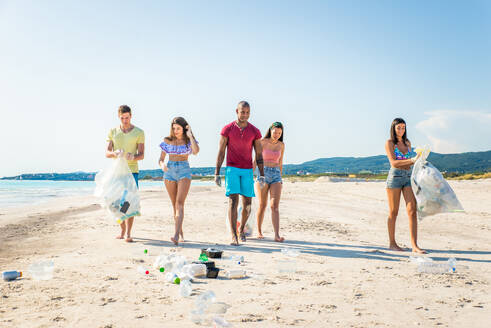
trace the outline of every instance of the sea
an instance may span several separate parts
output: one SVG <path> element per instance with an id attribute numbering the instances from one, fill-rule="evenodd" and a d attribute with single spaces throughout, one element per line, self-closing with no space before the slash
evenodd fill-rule
<path id="1" fill-rule="evenodd" d="M 58 198 L 65 197 L 91 195 L 95 190 L 95 181 L 61 181 L 39 180 L 0 180 L 0 209 L 18 207 L 42 203 Z M 160 188 L 165 189 L 163 183 L 158 181 L 145 181 L 139 180 L 139 186 L 140 190 Z M 214 181 L 196 181 L 192 180 L 192 186 L 204 186 L 213 185 Z"/>

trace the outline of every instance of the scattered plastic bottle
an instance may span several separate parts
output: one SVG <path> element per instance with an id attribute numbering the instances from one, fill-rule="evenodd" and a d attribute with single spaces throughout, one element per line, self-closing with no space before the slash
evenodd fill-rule
<path id="1" fill-rule="evenodd" d="M 11 281 L 16 279 L 20 277 L 22 277 L 22 272 L 18 271 L 6 271 L 2 273 L 3 280 L 7 281 Z"/>
<path id="2" fill-rule="evenodd" d="M 181 280 L 180 279 L 177 275 L 171 272 L 168 272 L 165 276 L 165 280 L 171 283 L 178 284 L 180 284 Z"/>
<path id="3" fill-rule="evenodd" d="M 451 258 L 445 263 L 436 263 L 431 261 L 419 263 L 418 268 L 418 272 L 424 273 L 439 274 L 448 273 L 452 273 L 456 271 L 457 262 L 455 258 Z"/>
<path id="4" fill-rule="evenodd" d="M 54 267 L 54 262 L 49 260 L 45 260 L 43 261 L 35 262 L 29 266 L 28 270 L 31 276 L 36 280 L 48 280 L 52 279 L 53 275 Z"/>
<path id="5" fill-rule="evenodd" d="M 197 309 L 200 310 L 206 310 L 210 305 L 210 304 L 215 302 L 216 301 L 216 297 L 214 292 L 212 291 L 208 291 L 204 293 L 199 295 L 196 299 L 195 304 Z"/>
<path id="6" fill-rule="evenodd" d="M 196 264 L 190 264 L 184 265 L 181 269 L 181 273 L 189 276 L 190 279 L 194 279 L 194 277 L 196 277 L 205 276 L 207 272 L 205 264 L 200 264 L 194 263 Z"/>
<path id="7" fill-rule="evenodd" d="M 226 259 L 231 261 L 236 264 L 238 264 L 240 265 L 244 263 L 244 257 L 239 255 L 231 254 L 233 255 L 228 256 Z"/>
<path id="8" fill-rule="evenodd" d="M 238 279 L 246 277 L 246 272 L 247 271 L 238 269 L 239 270 L 229 270 L 227 273 L 227 277 L 230 279 Z"/>
<path id="9" fill-rule="evenodd" d="M 147 269 L 140 265 L 140 266 L 137 267 L 137 272 L 144 275 L 148 275 L 149 273 L 149 271 Z"/>
<path id="10" fill-rule="evenodd" d="M 185 280 L 180 282 L 179 292 L 182 297 L 188 297 L 191 295 L 192 291 L 192 286 L 190 281 L 189 280 Z"/>

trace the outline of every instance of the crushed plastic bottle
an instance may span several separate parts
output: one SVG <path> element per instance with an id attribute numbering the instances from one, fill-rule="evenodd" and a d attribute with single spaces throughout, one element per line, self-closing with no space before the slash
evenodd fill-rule
<path id="1" fill-rule="evenodd" d="M 418 268 L 418 272 L 423 273 L 439 274 L 448 273 L 452 273 L 456 271 L 457 263 L 456 259 L 454 258 L 450 258 L 447 262 L 443 263 L 438 263 L 431 261 L 423 262 L 419 263 Z"/>
<path id="2" fill-rule="evenodd" d="M 216 301 L 216 297 L 214 292 L 212 291 L 207 291 L 207 292 L 200 294 L 196 299 L 195 304 L 197 309 L 200 310 L 206 310 L 210 305 Z"/>
<path id="3" fill-rule="evenodd" d="M 137 272 L 144 275 L 149 275 L 149 270 L 148 270 L 142 266 L 141 265 L 137 267 Z"/>
<path id="4" fill-rule="evenodd" d="M 2 274 L 3 280 L 6 281 L 12 281 L 20 277 L 22 277 L 22 272 L 18 271 L 4 271 Z"/>
<path id="5" fill-rule="evenodd" d="M 189 280 L 185 280 L 180 282 L 179 292 L 182 297 L 188 297 L 191 295 L 192 291 L 192 286 L 190 281 Z"/>
<path id="6" fill-rule="evenodd" d="M 229 270 L 227 273 L 227 278 L 232 279 L 238 279 L 246 277 L 246 272 L 247 271 L 238 269 L 236 270 Z"/>
<path id="7" fill-rule="evenodd" d="M 38 280 L 48 280 L 52 279 L 53 275 L 54 267 L 54 262 L 50 260 L 42 260 L 44 261 L 39 261 L 31 264 L 28 269 L 29 272 L 33 279 Z"/>
<path id="8" fill-rule="evenodd" d="M 208 257 L 205 253 L 201 253 L 199 257 L 199 259 L 201 262 L 205 262 L 208 261 Z"/>

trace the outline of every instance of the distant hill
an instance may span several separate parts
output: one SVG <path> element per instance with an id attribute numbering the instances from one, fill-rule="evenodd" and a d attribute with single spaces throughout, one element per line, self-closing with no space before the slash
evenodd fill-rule
<path id="1" fill-rule="evenodd" d="M 379 155 L 368 157 L 342 157 L 322 158 L 298 164 L 288 164 L 284 165 L 284 174 L 297 174 L 297 172 L 310 173 L 322 173 L 326 172 L 341 173 L 358 173 L 362 171 L 369 171 L 374 173 L 385 172 L 390 168 L 386 155 Z M 491 172 L 491 149 L 490 151 L 461 153 L 457 154 L 447 154 L 431 153 L 428 160 L 441 171 L 461 173 Z M 52 180 L 89 181 L 94 179 L 95 172 L 76 172 L 72 173 L 56 173 L 24 174 L 16 176 L 0 178 L 11 180 Z M 198 167 L 192 169 L 192 175 L 214 175 L 214 167 Z M 152 170 L 140 170 L 140 178 L 148 177 L 157 178 L 162 176 L 162 172 L 159 168 Z M 225 172 L 222 167 L 222 174 Z"/>

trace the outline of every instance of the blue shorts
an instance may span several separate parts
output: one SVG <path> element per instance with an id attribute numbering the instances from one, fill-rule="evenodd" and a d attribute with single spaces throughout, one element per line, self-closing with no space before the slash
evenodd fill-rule
<path id="1" fill-rule="evenodd" d="M 139 180 L 138 176 L 139 178 L 139 173 L 132 173 L 133 176 L 135 180 L 137 188 L 139 188 L 139 185 L 138 182 L 139 184 Z"/>
<path id="2" fill-rule="evenodd" d="M 269 167 L 265 166 L 264 169 L 265 182 L 269 185 L 276 183 L 282 183 L 282 181 L 280 169 L 279 167 Z"/>
<path id="3" fill-rule="evenodd" d="M 388 174 L 386 182 L 386 188 L 393 189 L 401 189 L 407 187 L 411 187 L 411 170 L 396 169 L 396 168 L 391 167 Z"/>
<path id="4" fill-rule="evenodd" d="M 253 172 L 252 168 L 250 169 L 244 169 L 233 167 L 226 167 L 225 178 L 225 182 L 226 196 L 229 196 L 233 194 L 240 194 L 246 197 L 255 197 L 254 188 L 254 183 Z"/>
<path id="5" fill-rule="evenodd" d="M 168 169 L 167 172 L 164 172 L 164 179 L 167 180 L 172 181 L 176 181 L 176 182 L 182 179 L 186 178 L 191 180 L 191 170 L 188 161 L 168 161 L 167 166 Z"/>

